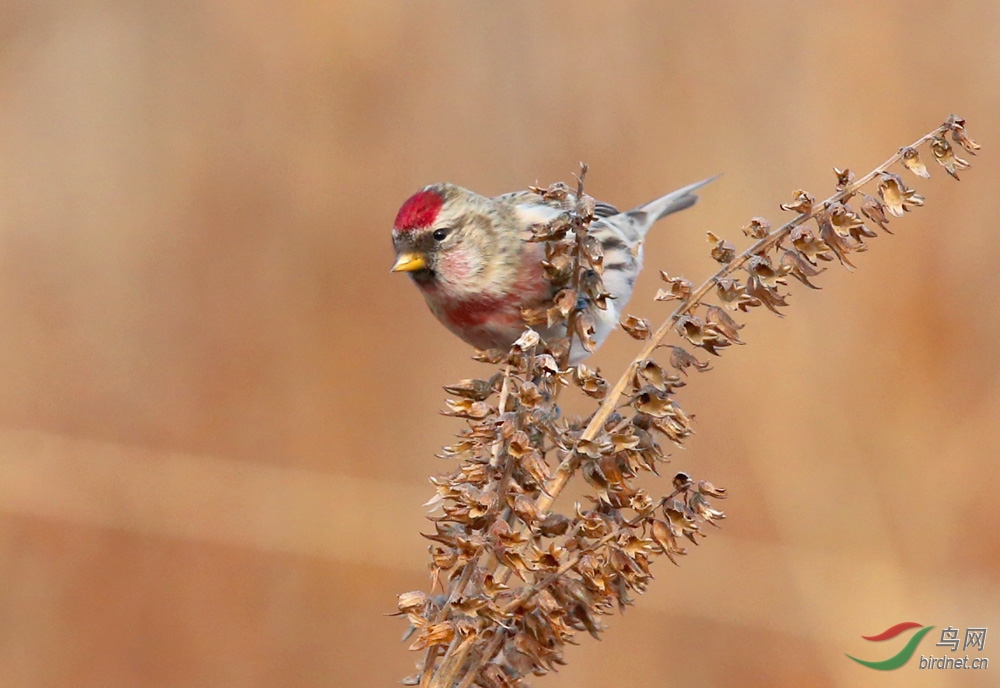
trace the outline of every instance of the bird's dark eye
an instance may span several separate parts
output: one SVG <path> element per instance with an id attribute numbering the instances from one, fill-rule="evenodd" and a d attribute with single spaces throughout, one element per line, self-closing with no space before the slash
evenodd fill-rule
<path id="1" fill-rule="evenodd" d="M 446 228 L 442 228 L 435 230 L 432 234 L 433 239 L 439 242 L 444 240 L 448 235 L 450 230 Z"/>

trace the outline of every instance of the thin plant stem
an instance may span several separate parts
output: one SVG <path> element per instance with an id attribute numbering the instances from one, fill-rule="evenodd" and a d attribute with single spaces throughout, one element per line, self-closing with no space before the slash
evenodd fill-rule
<path id="1" fill-rule="evenodd" d="M 476 659 L 468 669 L 466 674 L 456 688 L 469 688 L 475 680 L 483 666 L 495 656 L 500 650 L 507 634 L 507 630 L 503 628 L 498 628 L 490 642 L 481 654 Z"/>
<path id="2" fill-rule="evenodd" d="M 587 234 L 587 226 L 581 219 L 580 211 L 583 203 L 585 178 L 589 167 L 586 163 L 581 163 L 581 168 L 578 180 L 576 198 L 576 211 L 573 222 L 576 241 L 575 247 L 572 284 L 573 291 L 579 299 L 581 260 L 583 253 L 583 244 Z M 566 350 L 559 363 L 560 369 L 565 369 L 568 365 L 572 350 L 578 312 L 578 308 L 574 307 L 566 321 Z M 558 396 L 560 388 L 557 388 L 554 393 Z"/>

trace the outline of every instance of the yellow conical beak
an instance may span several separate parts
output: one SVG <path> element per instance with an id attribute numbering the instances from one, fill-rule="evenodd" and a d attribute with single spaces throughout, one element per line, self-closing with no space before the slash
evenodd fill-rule
<path id="1" fill-rule="evenodd" d="M 391 272 L 410 272 L 420 270 L 427 267 L 427 258 L 423 253 L 411 252 L 405 252 L 399 254 L 394 264 L 391 269 Z"/>

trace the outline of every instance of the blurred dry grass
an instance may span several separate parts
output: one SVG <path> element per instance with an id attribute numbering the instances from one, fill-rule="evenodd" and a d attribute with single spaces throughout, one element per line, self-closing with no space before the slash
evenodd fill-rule
<path id="1" fill-rule="evenodd" d="M 398 621 L 383 618 L 397 592 L 426 585 L 422 513 L 426 474 L 442 469 L 432 454 L 457 425 L 436 415 L 442 385 L 476 372 L 465 346 L 436 324 L 407 280 L 391 275 L 388 230 L 400 201 L 424 183 L 446 179 L 490 194 L 569 177 L 581 159 L 591 164 L 588 191 L 623 206 L 723 170 L 697 209 L 673 218 L 648 244 L 647 263 L 697 279 L 710 271 L 705 229 L 735 238 L 750 215 L 775 216 L 794 188 L 829 191 L 833 164 L 864 171 L 956 111 L 985 149 L 958 186 L 939 172 L 918 187 L 929 201 L 861 259 L 858 274 L 828 274 L 821 293 L 795 292 L 788 319 L 754 313 L 742 347 L 684 391 L 684 407 L 697 414 L 699 435 L 674 463 L 731 489 L 728 525 L 676 570 L 661 565 L 653 590 L 597 643 L 587 642 L 545 686 L 664 686 L 700 678 L 704 685 L 996 686 L 995 673 L 869 672 L 843 658 L 869 650 L 859 638 L 903 619 L 965 628 L 1000 619 L 1000 521 L 995 499 L 1000 409 L 999 197 L 1000 6 L 989 0 L 937 3 L 568 3 L 117 2 L 0 3 L 0 490 L 0 686 L 141 686 L 388 685 L 411 670 Z M 607 371 L 622 366 L 636 345 L 621 334 L 594 359 Z M 667 312 L 648 301 L 657 284 L 645 278 L 632 308 L 654 318 Z M 360 521 L 379 538 L 353 536 Z"/>

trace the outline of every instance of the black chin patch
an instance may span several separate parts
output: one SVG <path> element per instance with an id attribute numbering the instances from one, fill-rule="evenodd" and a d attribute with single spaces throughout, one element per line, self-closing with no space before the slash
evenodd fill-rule
<path id="1" fill-rule="evenodd" d="M 433 270 L 429 269 L 423 269 L 419 270 L 413 271 L 410 274 L 414 281 L 420 284 L 427 284 L 433 282 L 436 276 Z"/>

